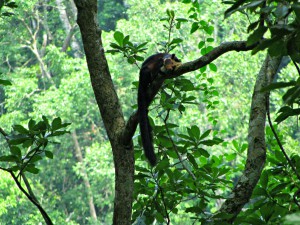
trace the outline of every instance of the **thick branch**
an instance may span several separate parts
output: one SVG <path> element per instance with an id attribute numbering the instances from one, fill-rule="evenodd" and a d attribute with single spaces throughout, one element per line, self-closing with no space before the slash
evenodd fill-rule
<path id="1" fill-rule="evenodd" d="M 209 64 L 222 55 L 228 52 L 233 51 L 238 51 L 236 52 L 243 51 L 248 51 L 253 49 L 256 45 L 247 46 L 245 41 L 235 41 L 231 42 L 225 42 L 216 47 L 210 52 L 203 56 L 193 61 L 182 64 L 181 66 L 176 69 L 172 75 L 168 76 L 168 79 L 171 78 L 177 77 L 185 73 L 194 71 Z"/>
<path id="2" fill-rule="evenodd" d="M 229 220 L 232 222 L 241 210 L 244 205 L 248 202 L 259 179 L 265 163 L 266 155 L 265 130 L 266 118 L 266 101 L 268 100 L 269 92 L 261 92 L 262 88 L 270 84 L 273 80 L 282 58 L 272 58 L 267 56 L 261 69 L 257 77 L 252 98 L 248 136 L 248 146 L 247 159 L 244 171 L 235 187 L 234 188 L 229 198 L 225 201 L 220 210 L 221 212 L 229 214 L 233 217 Z"/>
<path id="3" fill-rule="evenodd" d="M 184 63 L 179 67 L 171 74 L 167 75 L 159 75 L 148 89 L 148 94 L 151 100 L 153 100 L 155 96 L 158 92 L 162 85 L 165 79 L 169 79 L 177 77 L 186 73 L 194 71 L 202 67 L 207 65 L 212 62 L 219 57 L 224 54 L 231 51 L 248 51 L 254 48 L 257 45 L 247 46 L 245 41 L 234 41 L 232 42 L 226 42 L 215 48 L 210 52 L 203 56 L 193 61 Z M 129 145 L 137 127 L 138 121 L 138 116 L 136 111 L 130 117 L 127 122 L 126 127 L 124 131 L 124 137 L 123 135 L 124 144 Z"/>

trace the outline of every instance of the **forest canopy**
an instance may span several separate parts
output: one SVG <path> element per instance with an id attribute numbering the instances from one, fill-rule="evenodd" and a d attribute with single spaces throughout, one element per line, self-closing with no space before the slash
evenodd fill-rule
<path id="1" fill-rule="evenodd" d="M 200 0 L 164 1 L 104 0 L 44 1 L 38 0 L 22 1 L 0 0 L 0 220 L 0 224 L 122 224 L 295 224 L 300 224 L 300 186 L 299 127 L 298 123 L 300 92 L 299 78 L 300 72 L 300 2 L 292 0 L 254 0 L 218 1 Z M 140 131 L 137 98 L 144 61 L 150 56 L 159 52 L 165 54 L 174 54 L 181 62 L 169 71 L 164 60 L 159 67 L 145 74 L 154 75 L 143 89 L 150 129 L 157 163 L 150 164 L 144 153 Z"/>

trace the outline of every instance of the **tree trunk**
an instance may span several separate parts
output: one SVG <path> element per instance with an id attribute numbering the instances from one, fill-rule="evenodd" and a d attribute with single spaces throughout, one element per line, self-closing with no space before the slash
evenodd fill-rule
<path id="1" fill-rule="evenodd" d="M 127 225 L 131 224 L 131 219 L 133 196 L 134 174 L 134 160 L 133 147 L 130 139 L 127 143 L 123 141 L 123 135 L 125 127 L 125 120 L 121 108 L 111 77 L 105 56 L 101 36 L 101 30 L 98 26 L 97 21 L 97 0 L 75 0 L 75 2 L 78 12 L 77 22 L 80 28 L 85 53 L 92 85 L 97 103 L 99 108 L 106 131 L 112 147 L 113 156 L 115 168 L 115 194 L 114 207 L 113 224 Z"/>
<path id="2" fill-rule="evenodd" d="M 88 173 L 87 175 L 86 169 L 83 158 L 80 146 L 78 140 L 77 135 L 75 130 L 73 133 L 72 131 L 72 136 L 75 148 L 75 154 L 78 161 L 81 165 L 80 166 L 80 170 L 84 183 L 85 188 L 86 188 L 90 213 L 91 217 L 96 221 L 97 220 L 97 216 L 94 203 L 93 196 L 90 183 L 88 177 Z"/>
<path id="3" fill-rule="evenodd" d="M 64 29 L 67 35 L 67 42 L 66 41 L 64 42 L 69 44 L 70 42 L 71 47 L 75 53 L 74 54 L 76 58 L 80 57 L 79 50 L 80 52 L 80 46 L 79 44 L 73 35 L 74 33 L 74 26 L 71 26 L 66 9 L 65 10 L 66 6 L 64 5 L 62 0 L 56 0 L 56 3 L 57 5 L 60 18 L 61 21 Z M 64 44 L 63 48 L 65 49 L 61 50 L 64 52 L 66 48 L 65 44 Z"/>

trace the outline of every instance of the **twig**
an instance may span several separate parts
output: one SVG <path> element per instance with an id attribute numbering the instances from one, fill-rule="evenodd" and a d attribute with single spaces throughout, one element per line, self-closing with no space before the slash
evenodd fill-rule
<path id="1" fill-rule="evenodd" d="M 163 119 L 166 130 L 167 133 L 170 141 L 171 141 L 173 148 L 175 151 L 179 160 L 183 167 L 190 175 L 193 179 L 195 182 L 197 178 L 195 176 L 189 168 L 185 165 L 179 152 L 176 145 L 175 144 L 172 138 L 171 137 L 169 130 L 167 126 L 167 123 L 166 122 L 168 119 L 170 111 L 170 108 L 167 112 L 167 114 L 164 120 Z"/>
<path id="2" fill-rule="evenodd" d="M 5 137 L 6 141 L 7 139 L 8 134 L 0 127 L 0 133 Z"/>
<path id="3" fill-rule="evenodd" d="M 26 196 L 33 204 L 37 207 L 44 218 L 45 221 L 47 225 L 53 225 L 53 224 L 49 216 L 48 215 L 39 203 L 35 201 L 33 197 L 23 188 L 17 178 L 11 170 L 10 173 L 18 187 Z"/>
<path id="4" fill-rule="evenodd" d="M 266 105 L 268 121 L 271 129 L 278 144 L 278 145 L 280 148 L 285 157 L 292 169 L 296 175 L 299 181 L 300 181 L 300 176 L 296 169 L 291 160 L 287 154 L 274 128 L 271 120 L 269 106 L 269 96 L 268 94 L 266 101 Z"/>
<path id="5" fill-rule="evenodd" d="M 293 60 L 292 60 L 298 72 L 298 73 L 300 77 L 300 69 L 296 62 Z"/>
<path id="6" fill-rule="evenodd" d="M 152 173 L 152 177 L 153 177 L 158 188 L 161 195 L 162 200 L 166 216 L 167 220 L 167 225 L 171 224 L 170 223 L 170 219 L 166 204 L 163 190 L 161 186 L 160 186 L 158 181 L 154 174 L 151 172 Z"/>

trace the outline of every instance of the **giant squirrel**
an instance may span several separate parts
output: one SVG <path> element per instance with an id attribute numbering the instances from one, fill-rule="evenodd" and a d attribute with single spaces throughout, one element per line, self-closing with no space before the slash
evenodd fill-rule
<path id="1" fill-rule="evenodd" d="M 138 93 L 138 112 L 142 145 L 143 146 L 146 158 L 147 158 L 153 167 L 156 163 L 156 156 L 154 151 L 152 133 L 152 129 L 149 122 L 148 115 L 148 105 L 150 104 L 150 100 L 147 94 L 147 89 L 152 82 L 157 76 L 160 73 L 164 74 L 162 68 L 167 72 L 173 71 L 181 64 L 179 59 L 174 54 L 162 53 L 158 53 L 149 57 L 144 61 L 140 70 L 139 82 Z"/>

